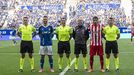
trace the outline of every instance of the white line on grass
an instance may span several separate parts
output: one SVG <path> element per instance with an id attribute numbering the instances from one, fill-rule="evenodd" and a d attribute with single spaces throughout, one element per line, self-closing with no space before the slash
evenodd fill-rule
<path id="1" fill-rule="evenodd" d="M 69 67 L 68 66 L 58 75 L 63 75 L 68 71 Z M 74 63 L 76 59 L 75 57 L 71 62 L 70 66 L 72 66 Z"/>
<path id="2" fill-rule="evenodd" d="M 58 75 L 64 75 L 68 70 L 69 69 L 68 66 Z M 75 57 L 71 62 L 70 68 L 72 65 L 73 65 L 76 59 Z M 88 43 L 87 48 L 89 45 Z"/>

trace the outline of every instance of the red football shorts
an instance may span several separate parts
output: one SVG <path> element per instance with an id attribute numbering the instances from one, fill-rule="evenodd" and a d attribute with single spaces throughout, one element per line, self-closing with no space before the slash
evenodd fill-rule
<path id="1" fill-rule="evenodd" d="M 95 55 L 103 55 L 104 54 L 103 51 L 103 46 L 94 46 L 90 45 L 90 52 L 89 50 L 90 53 L 89 54 L 94 56 Z"/>

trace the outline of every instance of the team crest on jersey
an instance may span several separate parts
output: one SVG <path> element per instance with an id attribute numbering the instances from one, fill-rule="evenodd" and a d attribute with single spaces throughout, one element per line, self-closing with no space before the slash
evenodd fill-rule
<path id="1" fill-rule="evenodd" d="M 51 29 L 50 27 L 48 30 L 48 33 L 50 33 Z"/>

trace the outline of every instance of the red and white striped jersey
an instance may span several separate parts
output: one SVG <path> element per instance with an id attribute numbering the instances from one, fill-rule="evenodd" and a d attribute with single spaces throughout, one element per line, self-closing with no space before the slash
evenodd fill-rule
<path id="1" fill-rule="evenodd" d="M 102 32 L 103 26 L 99 24 L 96 25 L 92 24 L 88 27 L 88 29 L 90 33 L 90 45 L 93 46 L 101 46 L 102 44 Z"/>

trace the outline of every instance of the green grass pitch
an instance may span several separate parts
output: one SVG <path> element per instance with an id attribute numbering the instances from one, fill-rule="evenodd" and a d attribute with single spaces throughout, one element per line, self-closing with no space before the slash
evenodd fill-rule
<path id="1" fill-rule="evenodd" d="M 34 73 L 33 74 L 30 70 L 30 66 L 28 56 L 26 56 L 24 68 L 24 72 L 23 73 L 19 73 L 17 72 L 19 68 L 19 60 L 20 56 L 19 51 L 19 40 L 18 43 L 16 46 L 13 46 L 11 41 L 0 41 L 0 75 L 59 75 L 60 72 L 58 70 L 58 62 L 57 45 L 57 41 L 53 41 L 53 54 L 54 64 L 54 68 L 55 72 L 54 73 L 50 73 L 49 68 L 48 57 L 46 56 L 44 68 L 45 70 L 46 71 L 42 73 L 38 73 L 39 67 L 39 63 L 40 57 L 38 53 L 39 47 L 39 41 L 33 41 L 34 46 L 34 50 L 35 54 L 34 53 L 35 62 L 35 66 L 36 72 Z M 127 40 L 123 39 L 122 40 L 118 40 L 119 49 L 120 53 L 119 55 L 120 59 L 120 73 L 117 75 L 134 75 L 134 44 L 130 44 L 130 40 L 126 39 Z M 83 71 L 82 58 L 80 58 L 79 69 L 79 71 L 78 72 L 74 72 L 74 63 L 71 67 L 71 70 L 66 72 L 65 75 L 116 75 L 114 64 L 113 56 L 111 56 L 111 65 L 110 67 L 111 71 L 109 72 L 101 73 L 100 70 L 100 66 L 98 56 L 95 56 L 94 65 L 94 70 L 96 70 L 92 73 L 90 73 Z M 72 49 L 71 58 L 72 60 L 75 57 L 73 53 L 74 53 L 73 45 L 74 45 L 73 41 L 71 41 L 71 51 Z M 66 59 L 64 56 L 63 70 L 66 66 Z M 89 55 L 87 55 L 87 61 L 89 67 Z M 104 57 L 105 59 L 105 54 Z"/>

